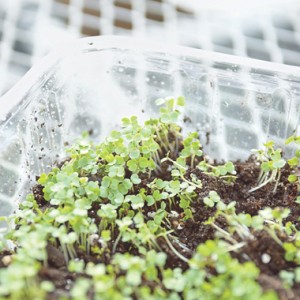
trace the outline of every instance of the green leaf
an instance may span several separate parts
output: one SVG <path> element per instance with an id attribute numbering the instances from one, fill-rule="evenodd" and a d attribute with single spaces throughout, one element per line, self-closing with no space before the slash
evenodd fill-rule
<path id="1" fill-rule="evenodd" d="M 265 172 L 269 172 L 271 169 L 271 165 L 269 161 L 267 162 L 262 162 L 261 165 L 261 169 Z"/>
<path id="2" fill-rule="evenodd" d="M 88 157 L 85 156 L 83 157 L 78 160 L 78 167 L 81 168 L 82 168 L 88 165 L 90 162 L 88 158 Z"/>
<path id="3" fill-rule="evenodd" d="M 287 163 L 286 162 L 284 159 L 280 159 L 278 160 L 273 162 L 273 167 L 280 169 L 280 168 L 285 167 L 283 166 Z"/>
<path id="4" fill-rule="evenodd" d="M 297 267 L 297 269 L 296 267 L 294 271 L 295 275 L 295 280 L 298 284 L 300 281 L 300 267 Z"/>
<path id="5" fill-rule="evenodd" d="M 46 292 L 50 293 L 54 291 L 55 289 L 55 285 L 50 281 L 42 281 L 40 284 L 41 289 Z"/>
<path id="6" fill-rule="evenodd" d="M 102 218 L 112 219 L 116 219 L 117 215 L 116 209 L 117 207 L 109 203 L 107 204 L 103 204 L 101 205 L 101 209 L 97 211 L 97 214 Z"/>
<path id="7" fill-rule="evenodd" d="M 166 183 L 161 179 L 157 179 L 155 183 L 155 184 L 159 189 L 163 189 L 166 185 Z"/>
<path id="8" fill-rule="evenodd" d="M 29 201 L 24 201 L 19 205 L 23 208 L 22 209 L 28 208 L 32 208 L 34 203 Z"/>
<path id="9" fill-rule="evenodd" d="M 111 180 L 108 176 L 104 176 L 101 183 L 101 187 L 108 188 L 110 185 Z"/>
<path id="10" fill-rule="evenodd" d="M 141 277 L 141 271 L 137 269 L 129 269 L 126 275 L 126 281 L 129 285 L 136 286 L 140 285 L 142 280 Z"/>
<path id="11" fill-rule="evenodd" d="M 141 180 L 137 174 L 132 174 L 130 178 L 133 184 L 137 184 L 141 183 Z"/>
<path id="12" fill-rule="evenodd" d="M 129 118 L 122 118 L 121 122 L 122 120 L 122 125 L 125 126 L 129 126 L 131 123 Z"/>
<path id="13" fill-rule="evenodd" d="M 226 209 L 228 210 L 232 210 L 231 209 L 235 208 L 236 202 L 237 201 L 232 201 L 227 205 Z"/>
<path id="14" fill-rule="evenodd" d="M 217 169 L 218 167 L 219 175 L 223 176 L 227 174 L 227 170 L 225 166 L 218 166 Z"/>
<path id="15" fill-rule="evenodd" d="M 294 157 L 288 160 L 288 164 L 292 167 L 297 166 L 299 164 L 299 160 L 298 157 Z"/>
<path id="16" fill-rule="evenodd" d="M 138 228 L 144 224 L 144 217 L 142 213 L 138 212 L 134 217 L 133 220 L 134 218 L 134 222 L 136 226 L 137 228 L 138 226 Z"/>
<path id="17" fill-rule="evenodd" d="M 143 157 L 142 156 L 139 160 L 139 164 L 142 169 L 143 167 L 143 169 L 148 167 L 149 163 L 147 158 Z"/>
<path id="18" fill-rule="evenodd" d="M 234 165 L 233 163 L 229 161 L 230 162 L 226 162 L 225 166 L 228 173 L 234 173 L 235 170 Z"/>
<path id="19" fill-rule="evenodd" d="M 213 207 L 214 206 L 214 202 L 211 198 L 207 197 L 206 196 L 203 200 L 204 204 L 210 207 Z"/>
<path id="20" fill-rule="evenodd" d="M 160 98 L 155 101 L 156 105 L 160 106 L 161 105 L 165 104 L 166 101 L 164 100 L 166 99 Z"/>
<path id="21" fill-rule="evenodd" d="M 130 158 L 133 159 L 137 159 L 140 155 L 140 151 L 137 149 L 133 149 L 129 154 Z"/>
<path id="22" fill-rule="evenodd" d="M 121 193 L 117 193 L 115 197 L 113 202 L 114 202 L 113 204 L 117 205 L 121 205 L 123 203 L 124 199 L 124 195 Z"/>
<path id="23" fill-rule="evenodd" d="M 184 198 L 181 198 L 180 201 L 179 206 L 184 209 L 189 207 L 190 205 L 190 201 Z"/>
<path id="24" fill-rule="evenodd" d="M 293 135 L 294 136 L 290 136 L 290 137 L 286 139 L 285 143 L 286 145 L 291 143 L 292 142 L 296 141 L 295 140 L 295 136 Z"/>
<path id="25" fill-rule="evenodd" d="M 157 190 L 156 189 L 153 193 L 153 198 L 157 201 L 161 200 L 162 198 L 161 193 Z"/>
<path id="26" fill-rule="evenodd" d="M 238 213 L 238 218 L 240 223 L 248 227 L 250 227 L 252 224 L 252 218 L 250 214 L 248 214 L 240 213 L 239 215 Z"/>
<path id="27" fill-rule="evenodd" d="M 293 243 L 290 243 L 286 242 L 284 243 L 283 244 L 283 248 L 284 248 L 286 252 L 285 253 L 285 259 L 288 261 L 293 261 L 294 258 L 296 254 L 298 249 L 297 248 Z"/>
<path id="28" fill-rule="evenodd" d="M 270 140 L 271 141 L 267 141 L 264 145 L 266 148 L 270 148 L 274 146 L 274 141 Z"/>
<path id="29" fill-rule="evenodd" d="M 111 231 L 109 230 L 102 230 L 101 233 L 101 238 L 106 242 L 110 241 L 111 239 Z"/>
<path id="30" fill-rule="evenodd" d="M 85 264 L 83 260 L 71 260 L 68 265 L 68 270 L 71 272 L 81 273 L 84 269 Z"/>
<path id="31" fill-rule="evenodd" d="M 95 265 L 91 262 L 89 262 L 86 267 L 86 274 L 91 276 L 95 278 L 100 277 L 104 275 L 106 271 L 105 269 L 105 265 L 100 263 L 99 263 L 96 265 Z"/>
<path id="32" fill-rule="evenodd" d="M 158 276 L 158 272 L 155 266 L 151 266 L 151 265 L 147 267 L 146 272 L 145 274 L 147 279 L 153 281 L 155 281 L 156 280 Z"/>
<path id="33" fill-rule="evenodd" d="M 263 228 L 264 220 L 265 219 L 260 216 L 253 216 L 252 218 L 251 225 L 254 229 L 258 230 L 262 230 Z"/>
<path id="34" fill-rule="evenodd" d="M 154 204 L 155 202 L 155 200 L 153 196 L 149 195 L 147 196 L 146 197 L 146 201 L 148 206 L 150 206 Z"/>
<path id="35" fill-rule="evenodd" d="M 210 207 L 213 207 L 215 203 L 221 202 L 220 201 L 220 196 L 214 191 L 210 191 L 209 194 L 209 196 L 204 198 L 203 200 L 206 205 Z"/>
<path id="36" fill-rule="evenodd" d="M 132 208 L 135 209 L 142 208 L 144 205 L 144 201 L 140 194 L 136 195 L 132 195 L 130 198 Z"/>
<path id="37" fill-rule="evenodd" d="M 177 105 L 181 106 L 185 106 L 185 98 L 183 96 L 179 96 L 177 99 Z"/>
<path id="38" fill-rule="evenodd" d="M 192 212 L 190 208 L 186 208 L 185 210 L 184 208 L 184 213 L 185 217 L 184 215 L 184 220 L 187 220 L 192 218 L 193 216 Z"/>
<path id="39" fill-rule="evenodd" d="M 293 286 L 294 282 L 295 274 L 292 272 L 287 271 L 283 270 L 281 272 L 280 270 L 279 276 L 282 281 L 289 287 Z"/>
<path id="40" fill-rule="evenodd" d="M 181 175 L 179 170 L 177 169 L 173 169 L 171 172 L 172 177 L 179 177 Z"/>
<path id="41" fill-rule="evenodd" d="M 298 178 L 296 175 L 292 174 L 291 173 L 288 177 L 288 181 L 292 183 L 296 182 Z"/>
<path id="42" fill-rule="evenodd" d="M 175 111 L 171 112 L 171 113 L 169 117 L 169 121 L 173 123 L 176 123 L 178 118 L 180 114 L 178 111 Z"/>
<path id="43" fill-rule="evenodd" d="M 116 224 L 117 224 L 122 232 L 123 229 L 127 229 L 128 226 L 129 228 L 130 224 L 131 226 L 133 222 L 131 218 L 127 216 L 122 219 L 118 219 L 116 220 Z"/>
<path id="44" fill-rule="evenodd" d="M 40 185 L 45 185 L 46 184 L 48 179 L 48 175 L 44 173 L 42 173 L 39 178 L 38 181 L 38 183 L 42 184 Z"/>
<path id="45" fill-rule="evenodd" d="M 137 161 L 133 160 L 128 160 L 127 163 L 127 165 L 130 171 L 134 173 L 138 171 L 138 165 Z"/>

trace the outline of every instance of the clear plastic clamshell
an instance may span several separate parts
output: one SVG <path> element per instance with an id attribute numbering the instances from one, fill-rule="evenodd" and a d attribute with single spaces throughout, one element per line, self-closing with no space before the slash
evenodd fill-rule
<path id="1" fill-rule="evenodd" d="M 251 149 L 260 147 L 267 139 L 272 139 L 280 145 L 284 145 L 285 138 L 294 133 L 299 133 L 300 91 L 300 68 L 199 50 L 121 37 L 95 37 L 80 40 L 54 51 L 34 66 L 16 86 L 0 99 L 0 215 L 8 215 L 13 211 L 18 203 L 24 199 L 39 174 L 49 171 L 53 165 L 65 157 L 65 145 L 70 143 L 84 131 L 92 130 L 92 139 L 101 140 L 114 128 L 120 124 L 120 119 L 125 116 L 136 115 L 142 120 L 157 113 L 158 109 L 155 104 L 155 98 L 184 95 L 186 99 L 185 115 L 187 120 L 183 126 L 199 132 L 203 146 L 211 157 L 218 159 L 244 159 L 249 156 Z"/>

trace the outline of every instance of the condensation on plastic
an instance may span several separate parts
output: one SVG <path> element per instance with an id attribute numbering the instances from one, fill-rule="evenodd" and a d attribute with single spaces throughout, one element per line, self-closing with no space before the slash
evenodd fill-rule
<path id="1" fill-rule="evenodd" d="M 300 68 L 182 47 L 172 46 L 126 38 L 107 36 L 83 39 L 59 49 L 49 55 L 32 68 L 16 86 L 0 99 L 0 215 L 9 215 L 29 191 L 39 174 L 49 171 L 53 165 L 65 158 L 65 144 L 70 143 L 84 131 L 92 129 L 92 138 L 99 141 L 118 125 L 123 116 L 137 115 L 142 120 L 157 113 L 158 109 L 154 103 L 155 99 L 172 95 L 177 96 L 182 95 L 186 97 L 186 105 L 184 113 L 188 121 L 183 126 L 188 129 L 198 131 L 205 149 L 211 157 L 219 159 L 246 159 L 251 149 L 260 147 L 266 140 L 273 139 L 279 144 L 283 144 L 285 138 L 295 132 L 299 134 Z"/>

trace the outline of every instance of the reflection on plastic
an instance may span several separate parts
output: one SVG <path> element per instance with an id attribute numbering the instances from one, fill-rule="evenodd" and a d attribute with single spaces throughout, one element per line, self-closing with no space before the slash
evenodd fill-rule
<path id="1" fill-rule="evenodd" d="M 300 83 L 300 73 L 297 68 L 284 66 L 181 47 L 168 46 L 138 41 L 127 38 L 101 37 L 81 40 L 54 52 L 34 68 L 19 84 L 0 100 L 0 116 L 5 120 L 0 122 L 0 214 L 8 215 L 29 191 L 39 173 L 50 171 L 51 167 L 65 157 L 65 144 L 70 143 L 84 131 L 92 130 L 92 139 L 101 140 L 114 128 L 118 125 L 123 116 L 136 115 L 142 120 L 157 113 L 157 108 L 154 103 L 155 98 L 173 95 L 184 95 L 187 100 L 185 129 L 198 131 L 202 140 L 203 145 L 212 157 L 220 159 L 228 159 L 247 158 L 250 150 L 259 147 L 266 139 L 271 138 L 280 143 L 297 129 L 299 123 Z"/>

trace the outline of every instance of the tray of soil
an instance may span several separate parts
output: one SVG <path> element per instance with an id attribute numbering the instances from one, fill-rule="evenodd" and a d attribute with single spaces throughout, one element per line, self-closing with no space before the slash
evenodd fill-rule
<path id="1" fill-rule="evenodd" d="M 299 221 L 300 203 L 299 188 L 300 136 L 292 136 L 285 142 L 298 146 L 293 157 L 286 161 L 282 155 L 282 150 L 269 141 L 245 161 L 217 163 L 204 153 L 197 132 L 190 132 L 183 138 L 179 124 L 180 109 L 184 104 L 184 97 L 159 99 L 157 103 L 162 105 L 159 118 L 151 118 L 141 125 L 135 116 L 123 117 L 120 131 L 114 130 L 101 144 L 95 144 L 87 139 L 87 133 L 67 149 L 68 157 L 48 173 L 41 173 L 32 191 L 15 214 L 5 219 L 10 226 L 13 221 L 14 227 L 7 230 L 5 237 L 12 245 L 1 244 L 0 294 L 5 299 L 227 299 L 296 299 L 300 297 L 300 246 Z"/>
<path id="2" fill-rule="evenodd" d="M 0 134 L 2 141 L 0 155 L 1 185 L 0 190 L 2 235 L 0 245 L 0 299 L 270 299 L 300 299 L 300 246 L 299 223 L 300 201 L 299 191 L 300 137 L 297 130 L 299 122 L 299 69 L 183 48 L 166 48 L 148 43 L 140 45 L 134 40 L 108 37 L 81 41 L 51 54 L 35 68 L 11 91 L 2 100 Z"/>

